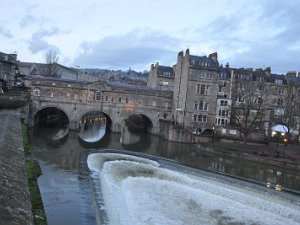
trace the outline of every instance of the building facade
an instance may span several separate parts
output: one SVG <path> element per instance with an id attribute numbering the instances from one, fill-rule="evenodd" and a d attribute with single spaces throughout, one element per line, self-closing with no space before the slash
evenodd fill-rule
<path id="1" fill-rule="evenodd" d="M 6 91 L 8 89 L 13 89 L 11 88 L 15 85 L 16 79 L 16 74 L 18 69 L 17 64 L 17 54 L 9 54 L 1 52 L 0 53 L 0 89 L 1 87 L 2 91 Z"/>
<path id="2" fill-rule="evenodd" d="M 176 64 L 171 67 L 162 66 L 157 63 L 151 66 L 148 81 L 148 86 L 153 88 L 164 89 L 173 91 L 173 104 L 172 113 L 174 124 L 179 126 L 195 135 L 209 133 L 217 133 L 221 135 L 240 137 L 245 136 L 248 138 L 255 133 L 259 133 L 268 137 L 274 125 L 281 124 L 287 127 L 287 134 L 294 130 L 298 135 L 300 128 L 300 121 L 299 117 L 300 113 L 300 82 L 299 73 L 293 72 L 289 72 L 285 75 L 271 74 L 271 68 L 260 69 L 244 68 L 231 68 L 228 64 L 225 66 L 219 64 L 217 53 L 213 53 L 207 56 L 199 56 L 191 55 L 188 48 L 185 53 L 181 52 L 178 53 Z M 170 76 L 166 76 L 167 71 Z"/>

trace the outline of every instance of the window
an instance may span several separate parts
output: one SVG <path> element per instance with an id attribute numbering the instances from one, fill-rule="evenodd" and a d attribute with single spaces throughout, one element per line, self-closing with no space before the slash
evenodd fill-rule
<path id="1" fill-rule="evenodd" d="M 282 100 L 284 99 L 278 98 L 277 101 L 277 105 L 278 105 L 282 106 L 284 101 Z"/>
<path id="2" fill-rule="evenodd" d="M 219 89 L 218 92 L 222 92 L 222 87 L 224 86 L 219 85 Z"/>
<path id="3" fill-rule="evenodd" d="M 169 83 L 166 81 L 164 81 L 163 84 L 165 86 L 167 86 Z"/>
<path id="4" fill-rule="evenodd" d="M 96 91 L 96 100 L 101 100 L 102 92 L 100 91 Z"/>
<path id="5" fill-rule="evenodd" d="M 118 99 L 119 104 L 120 103 L 122 102 L 122 98 L 120 96 Z"/>
<path id="6" fill-rule="evenodd" d="M 226 117 L 228 116 L 228 110 L 219 110 L 219 116 Z"/>
<path id="7" fill-rule="evenodd" d="M 105 101 L 108 101 L 108 96 L 105 96 Z"/>
<path id="8" fill-rule="evenodd" d="M 126 97 L 125 102 L 128 103 L 129 101 L 128 97 L 127 99 Z"/>
<path id="9" fill-rule="evenodd" d="M 284 115 L 284 109 L 280 108 L 275 108 L 274 110 L 274 114 L 278 116 L 280 116 Z"/>
<path id="10" fill-rule="evenodd" d="M 216 118 L 216 125 L 227 125 L 228 123 L 228 119 L 221 118 L 223 119 L 218 118 L 217 120 Z"/>
<path id="11" fill-rule="evenodd" d="M 33 90 L 33 95 L 36 96 L 40 96 L 40 89 L 36 88 Z"/>
<path id="12" fill-rule="evenodd" d="M 245 97 L 243 96 L 238 96 L 237 98 L 237 102 L 240 102 L 241 103 L 245 102 Z"/>
<path id="13" fill-rule="evenodd" d="M 256 90 L 260 92 L 263 91 L 263 86 L 262 85 L 258 85 L 256 88 Z"/>
<path id="14" fill-rule="evenodd" d="M 203 100 L 198 101 L 200 102 L 195 103 L 195 110 L 203 111 L 207 111 L 208 109 L 208 104 Z"/>
<path id="15" fill-rule="evenodd" d="M 196 122 L 200 122 L 207 123 L 207 115 L 198 114 L 194 114 L 193 117 L 193 121 Z"/>
<path id="16" fill-rule="evenodd" d="M 197 89 L 197 94 L 206 95 L 208 95 L 209 87 L 209 85 L 203 84 L 197 84 L 196 91 Z"/>
<path id="17" fill-rule="evenodd" d="M 114 102 L 115 100 L 115 98 L 113 96 L 111 99 L 111 102 Z"/>
<path id="18" fill-rule="evenodd" d="M 275 79 L 275 84 L 282 85 L 283 84 L 283 80 L 277 79 Z"/>
<path id="19" fill-rule="evenodd" d="M 228 102 L 225 100 L 221 100 L 220 102 L 220 106 L 227 106 Z"/>

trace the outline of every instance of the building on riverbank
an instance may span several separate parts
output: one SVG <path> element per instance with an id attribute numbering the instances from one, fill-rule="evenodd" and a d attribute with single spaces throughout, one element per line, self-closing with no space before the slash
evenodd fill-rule
<path id="1" fill-rule="evenodd" d="M 272 127 L 278 124 L 286 125 L 287 129 L 284 135 L 289 134 L 289 139 L 293 130 L 294 139 L 298 140 L 300 125 L 300 82 L 299 73 L 293 72 L 289 72 L 285 75 L 273 74 L 270 67 L 264 69 L 240 68 L 233 68 L 228 65 L 224 66 L 219 64 L 217 53 L 213 53 L 208 56 L 199 56 L 191 55 L 188 48 L 184 54 L 182 51 L 178 53 L 176 64 L 171 67 L 163 66 L 157 63 L 151 65 L 148 81 L 148 86 L 154 88 L 173 91 L 173 103 L 172 112 L 174 123 L 179 127 L 195 135 L 202 134 L 213 134 L 223 135 L 234 138 L 238 138 L 245 137 L 249 140 L 255 140 L 266 141 L 266 137 L 277 135 L 283 135 L 280 133 L 276 134 L 272 133 Z"/>
<path id="2" fill-rule="evenodd" d="M 17 62 L 17 53 L 9 54 L 1 52 L 0 53 L 0 88 L 4 91 L 7 89 L 11 89 L 14 85 L 16 81 L 16 72 L 18 71 Z"/>

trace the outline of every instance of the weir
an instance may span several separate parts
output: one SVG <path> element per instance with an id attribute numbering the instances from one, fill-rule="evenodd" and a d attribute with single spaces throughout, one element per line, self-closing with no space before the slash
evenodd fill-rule
<path id="1" fill-rule="evenodd" d="M 281 192 L 258 185 L 208 172 L 183 167 L 174 162 L 151 156 L 147 158 L 142 154 L 133 156 L 108 150 L 88 155 L 87 163 L 95 179 L 100 178 L 100 187 L 94 187 L 103 200 L 102 205 L 97 206 L 105 209 L 105 219 L 102 223 L 111 225 L 147 224 L 164 224 L 168 225 L 191 224 L 272 224 L 276 225 L 287 224 L 293 225 L 300 224 L 300 200 L 299 196 Z M 99 185 L 95 181 L 93 185 Z"/>

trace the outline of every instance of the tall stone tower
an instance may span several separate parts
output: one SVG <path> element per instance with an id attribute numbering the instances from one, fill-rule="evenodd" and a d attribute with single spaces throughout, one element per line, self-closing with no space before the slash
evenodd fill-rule
<path id="1" fill-rule="evenodd" d="M 178 53 L 177 62 L 175 66 L 175 77 L 174 81 L 173 102 L 174 102 L 173 109 L 173 113 L 175 121 L 179 124 L 183 124 L 184 122 L 184 118 L 186 107 L 187 96 L 188 80 L 188 72 L 190 63 L 189 56 L 189 49 L 187 49 L 185 54 L 184 56 L 183 51 L 182 51 Z"/>

